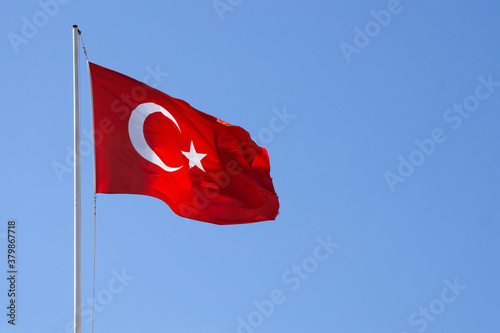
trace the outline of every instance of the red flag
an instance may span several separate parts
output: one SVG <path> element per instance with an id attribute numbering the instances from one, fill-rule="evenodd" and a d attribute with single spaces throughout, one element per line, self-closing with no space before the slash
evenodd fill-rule
<path id="1" fill-rule="evenodd" d="M 164 200 L 177 215 L 192 219 L 219 224 L 240 224 L 275 219 L 278 213 L 279 204 L 270 175 L 269 157 L 265 148 L 259 147 L 245 130 L 197 110 L 184 101 L 173 98 L 138 81 L 90 62 L 94 115 L 95 169 L 96 193 L 124 193 L 148 195 Z"/>

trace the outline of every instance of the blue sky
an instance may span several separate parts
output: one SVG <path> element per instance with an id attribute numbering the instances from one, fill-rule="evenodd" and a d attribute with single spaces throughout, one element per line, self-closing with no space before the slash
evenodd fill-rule
<path id="1" fill-rule="evenodd" d="M 17 233 L 16 328 L 7 323 L 8 281 L 0 283 L 1 332 L 71 332 L 73 309 L 73 187 L 71 162 L 72 137 L 72 25 L 78 23 L 91 61 L 148 83 L 174 97 L 184 99 L 196 108 L 244 128 L 269 151 L 272 177 L 282 206 L 277 221 L 235 226 L 219 226 L 177 217 L 160 199 L 131 195 L 97 195 L 96 332 L 337 332 L 342 333 L 499 332 L 500 272 L 495 259 L 500 250 L 499 167 L 500 86 L 499 3 L 494 1 L 283 1 L 213 0 L 197 1 L 113 1 L 45 0 L 8 3 L 0 13 L 2 69 L 1 97 L 0 244 L 2 275 L 7 277 L 7 221 L 15 219 Z M 82 260 L 83 332 L 90 332 L 88 299 L 92 292 L 93 194 L 92 157 L 89 150 L 91 123 L 88 77 L 82 53 Z M 288 114 L 282 131 L 270 130 L 276 114 Z"/>

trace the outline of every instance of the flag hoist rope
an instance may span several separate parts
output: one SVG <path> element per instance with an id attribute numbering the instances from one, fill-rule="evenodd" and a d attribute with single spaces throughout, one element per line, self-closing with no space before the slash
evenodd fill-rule
<path id="1" fill-rule="evenodd" d="M 85 57 L 88 65 L 88 59 L 87 54 L 81 33 L 77 25 L 73 25 L 73 56 L 74 102 L 74 333 L 81 333 L 81 175 L 80 142 L 80 89 L 79 66 L 79 42 L 78 37 L 80 36 Z M 92 297 L 92 333 L 94 330 L 95 269 L 96 237 L 96 195 L 94 190 L 94 229 L 93 252 L 93 274 Z M 90 92 L 92 93 L 90 75 L 90 70 L 89 73 Z M 93 126 L 93 111 L 92 113 L 92 128 Z M 94 149 L 94 141 L 92 145 Z"/>
<path id="2" fill-rule="evenodd" d="M 92 293 L 92 300 L 91 323 L 91 327 L 92 333 L 94 332 L 94 317 L 95 313 L 94 309 L 95 303 L 95 274 L 96 252 L 96 198 L 95 187 L 94 189 L 94 212 L 93 216 L 94 220 L 93 240 L 93 270 Z M 92 134 L 93 132 L 93 111 L 92 88 L 90 72 L 89 63 L 87 52 L 84 44 L 83 37 L 80 30 L 78 30 L 82 45 L 82 48 L 84 52 L 84 55 L 87 61 L 87 65 L 89 76 L 89 88 L 91 99 L 91 107 L 92 113 L 91 111 L 92 119 L 91 123 L 92 125 Z M 93 159 L 95 161 L 94 135 L 92 135 L 92 139 Z M 95 186 L 95 169 L 94 171 L 94 188 Z"/>

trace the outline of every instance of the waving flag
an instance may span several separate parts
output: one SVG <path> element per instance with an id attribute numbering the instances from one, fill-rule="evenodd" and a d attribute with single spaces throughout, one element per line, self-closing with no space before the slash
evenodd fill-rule
<path id="1" fill-rule="evenodd" d="M 96 193 L 127 193 L 153 196 L 166 202 L 175 213 L 187 218 L 219 224 L 240 224 L 275 219 L 278 213 L 279 204 L 270 175 L 270 166 L 267 151 L 252 141 L 249 134 L 240 127 L 231 125 L 217 118 L 196 110 L 187 103 L 169 96 L 127 76 L 94 64 L 90 62 L 94 115 L 95 166 Z"/>

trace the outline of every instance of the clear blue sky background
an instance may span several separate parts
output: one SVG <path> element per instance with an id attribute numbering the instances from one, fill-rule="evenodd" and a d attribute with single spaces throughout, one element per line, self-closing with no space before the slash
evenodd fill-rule
<path id="1" fill-rule="evenodd" d="M 401 0 L 399 5 L 389 1 L 303 1 L 221 0 L 219 14 L 211 1 L 74 1 L 45 7 L 36 1 L 6 2 L 0 14 L 1 79 L 0 254 L 0 331 L 8 332 L 70 333 L 73 311 L 73 187 L 70 150 L 72 146 L 72 25 L 78 23 L 91 61 L 141 80 L 158 69 L 162 74 L 148 82 L 169 95 L 186 100 L 196 108 L 244 128 L 270 152 L 272 177 L 282 206 L 277 221 L 235 226 L 220 226 L 179 218 L 160 199 L 130 195 L 99 195 L 97 201 L 96 317 L 95 332 L 263 333 L 268 332 L 408 333 L 419 332 L 500 332 L 500 297 L 498 256 L 500 248 L 499 169 L 500 86 L 499 3 L 495 1 Z M 84 332 L 90 332 L 87 301 L 92 292 L 93 180 L 89 138 L 83 133 L 82 200 L 83 208 L 82 249 Z M 13 218 L 17 220 L 17 327 L 7 324 L 6 223 Z M 85 62 L 82 58 L 82 131 L 90 133 L 90 99 Z M 276 110 L 294 115 L 281 131 L 269 132 Z M 317 240 L 335 243 L 328 253 Z M 466 103 L 460 116 L 452 107 Z"/>

